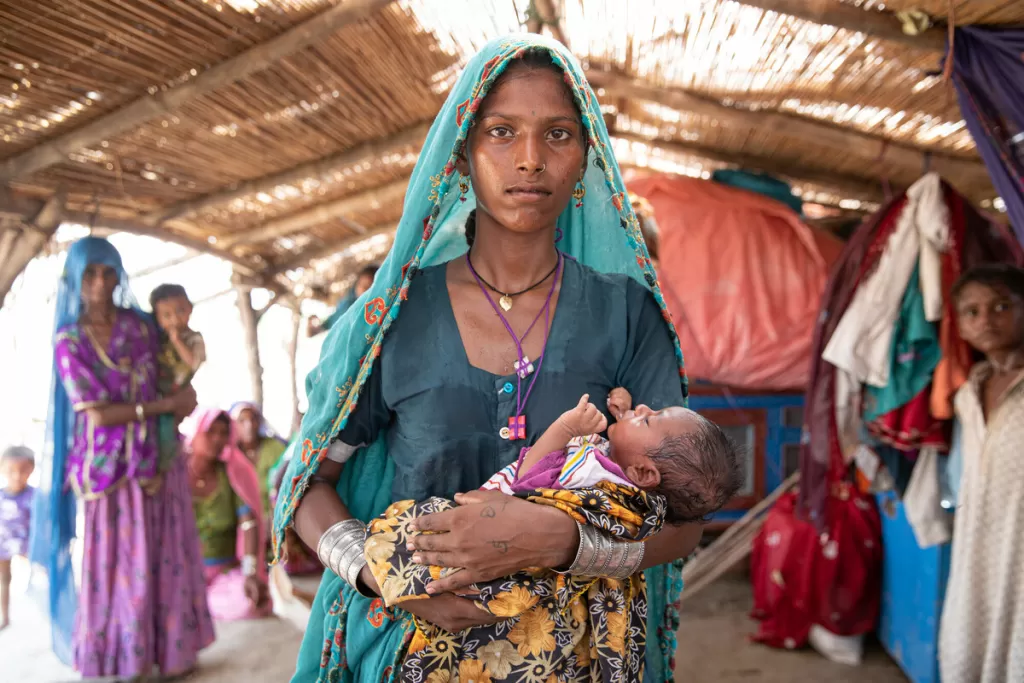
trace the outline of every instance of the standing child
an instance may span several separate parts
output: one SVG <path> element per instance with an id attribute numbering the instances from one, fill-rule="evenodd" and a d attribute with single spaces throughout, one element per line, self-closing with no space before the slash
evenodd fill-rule
<path id="1" fill-rule="evenodd" d="M 170 396 L 188 385 L 206 358 L 205 343 L 201 334 L 188 326 L 193 308 L 184 288 L 176 284 L 163 284 L 154 289 L 150 296 L 151 309 L 160 331 L 161 340 L 158 361 L 158 391 L 161 396 Z M 160 472 L 165 471 L 178 452 L 178 421 L 174 415 L 169 414 L 158 417 L 158 430 L 160 450 Z"/>
<path id="2" fill-rule="evenodd" d="M 6 481 L 6 487 L 0 491 L 0 631 L 9 625 L 10 588 L 12 576 L 11 563 L 13 556 L 27 556 L 31 505 L 34 489 L 27 484 L 34 469 L 34 454 L 29 448 L 22 446 L 13 446 L 6 449 L 0 457 L 0 473 Z"/>

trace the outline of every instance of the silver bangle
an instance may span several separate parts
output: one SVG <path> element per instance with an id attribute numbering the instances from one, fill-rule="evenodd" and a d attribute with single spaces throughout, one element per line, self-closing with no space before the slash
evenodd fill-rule
<path id="1" fill-rule="evenodd" d="M 568 570 L 563 573 L 581 577 L 593 578 L 597 577 L 623 579 L 631 576 L 639 571 L 644 555 L 645 548 L 643 542 L 632 542 L 613 539 L 606 532 L 595 527 L 578 523 L 580 542 L 576 557 Z"/>
<path id="2" fill-rule="evenodd" d="M 363 523 L 355 519 L 349 519 L 337 523 L 331 527 L 322 535 L 317 547 L 317 555 L 321 562 L 358 592 L 366 597 L 378 597 L 374 594 L 369 594 L 360 588 L 359 577 L 362 569 L 367 564 L 364 553 L 366 530 Z"/>
<path id="3" fill-rule="evenodd" d="M 243 576 L 248 577 L 257 575 L 257 559 L 255 555 L 243 555 L 241 563 L 241 569 Z"/>
<path id="4" fill-rule="evenodd" d="M 135 405 L 135 411 L 136 417 L 138 422 L 142 422 L 145 418 L 144 404 L 139 403 Z"/>

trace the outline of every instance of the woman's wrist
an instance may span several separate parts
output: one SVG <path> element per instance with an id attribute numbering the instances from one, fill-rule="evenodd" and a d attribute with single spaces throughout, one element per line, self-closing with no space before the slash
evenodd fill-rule
<path id="1" fill-rule="evenodd" d="M 565 568 L 570 566 L 577 554 L 580 542 L 579 530 L 575 521 L 566 514 L 555 508 L 544 506 L 538 506 L 546 517 L 536 528 L 544 530 L 546 541 L 544 549 L 545 555 L 542 566 L 550 568 Z"/>

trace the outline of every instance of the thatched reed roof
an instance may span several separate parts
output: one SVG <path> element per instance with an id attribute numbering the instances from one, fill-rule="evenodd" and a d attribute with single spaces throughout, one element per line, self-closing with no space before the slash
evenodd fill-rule
<path id="1" fill-rule="evenodd" d="M 939 73 L 949 0 L 884 0 L 809 0 L 404 0 L 0 0 L 0 226 L 0 293 L 61 219 L 160 236 L 229 258 L 251 281 L 303 295 L 340 280 L 353 264 L 381 255 L 400 212 L 402 192 L 425 132 L 464 61 L 489 38 L 528 26 L 554 32 L 584 60 L 605 107 L 623 166 L 702 175 L 726 165 L 774 172 L 790 180 L 807 199 L 855 209 L 881 200 L 886 184 L 905 187 L 927 167 L 938 169 L 972 199 L 989 207 L 996 196 L 961 120 L 951 89 Z M 958 23 L 1024 23 L 1024 3 L 1014 0 L 955 0 L 953 20 Z M 908 36 L 894 12 L 919 8 L 932 16 L 936 27 L 916 13 L 900 17 L 918 28 Z"/>

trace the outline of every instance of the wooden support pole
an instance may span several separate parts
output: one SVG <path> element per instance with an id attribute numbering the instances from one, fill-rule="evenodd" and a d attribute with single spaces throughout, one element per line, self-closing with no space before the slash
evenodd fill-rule
<path id="1" fill-rule="evenodd" d="M 844 5 L 832 0 L 734 0 L 740 4 L 788 15 L 816 23 L 863 33 L 869 36 L 903 44 L 910 47 L 922 50 L 941 53 L 945 53 L 947 36 L 945 29 L 933 27 L 917 35 L 904 34 L 899 21 L 890 12 L 860 9 L 851 5 Z"/>
<path id="2" fill-rule="evenodd" d="M 251 287 L 243 283 L 243 279 L 236 277 L 234 286 L 237 296 L 237 303 L 244 334 L 247 361 L 251 385 L 251 393 L 253 402 L 262 410 L 263 402 L 263 369 L 261 364 L 258 341 L 258 319 L 252 303 L 251 292 Z"/>
<path id="3" fill-rule="evenodd" d="M 0 265 L 0 307 L 16 279 L 32 259 L 39 255 L 62 221 L 66 196 L 62 191 L 58 191 L 39 207 L 34 216 L 26 220 L 21 227 L 8 229 L 17 233 L 5 239 L 6 247 L 3 261 Z M 8 201 L 9 194 L 3 190 L 4 197 L 1 201 Z"/>
<path id="4" fill-rule="evenodd" d="M 326 38 L 346 26 L 368 18 L 387 5 L 392 0 L 346 0 L 271 39 L 208 69 L 184 85 L 140 98 L 74 130 L 46 141 L 4 161 L 0 166 L 0 182 L 9 182 L 62 162 L 71 154 L 91 145 L 132 130 L 155 118 L 177 110 L 190 101 L 242 80 L 253 74 L 271 67 L 278 61 Z"/>
<path id="5" fill-rule="evenodd" d="M 707 159 L 740 167 L 747 170 L 760 171 L 784 177 L 797 182 L 807 182 L 831 188 L 853 199 L 881 202 L 883 198 L 882 185 L 863 178 L 809 169 L 777 161 L 770 157 L 729 153 L 703 146 L 674 140 L 654 139 L 624 131 L 619 133 L 614 137 L 633 142 L 637 142 L 668 151 Z"/>
<path id="6" fill-rule="evenodd" d="M 419 150 L 429 129 L 429 124 L 423 123 L 384 139 L 368 142 L 351 149 L 271 174 L 257 178 L 193 199 L 176 203 L 146 216 L 146 222 L 156 224 L 199 211 L 206 208 L 223 204 L 248 195 L 272 190 L 278 186 L 296 183 L 308 178 L 324 176 L 336 170 L 352 167 L 368 161 L 373 161 L 411 147 Z"/>
<path id="7" fill-rule="evenodd" d="M 766 130 L 774 133 L 804 140 L 808 143 L 831 149 L 838 153 L 873 161 L 880 166 L 895 166 L 912 175 L 920 175 L 926 165 L 926 156 L 930 158 L 931 169 L 961 184 L 988 185 L 990 181 L 982 162 L 938 153 L 930 153 L 925 150 L 806 117 L 771 111 L 753 111 L 724 105 L 678 89 L 659 86 L 611 73 L 590 71 L 587 75 L 594 88 L 603 88 L 609 96 L 645 100 L 682 112 L 711 117 L 723 123 L 753 130 Z"/>
<path id="8" fill-rule="evenodd" d="M 257 228 L 239 235 L 229 240 L 221 240 L 220 244 L 225 247 L 231 247 L 241 244 L 251 244 L 282 237 L 345 215 L 396 203 L 400 206 L 408 185 L 408 179 L 404 179 L 318 205 L 268 222 Z"/>
<path id="9" fill-rule="evenodd" d="M 289 394 L 291 413 L 290 433 L 297 432 L 302 419 L 299 410 L 299 398 L 297 360 L 297 354 L 302 316 L 299 302 L 295 302 L 291 308 L 291 325 L 287 348 L 289 375 Z"/>

